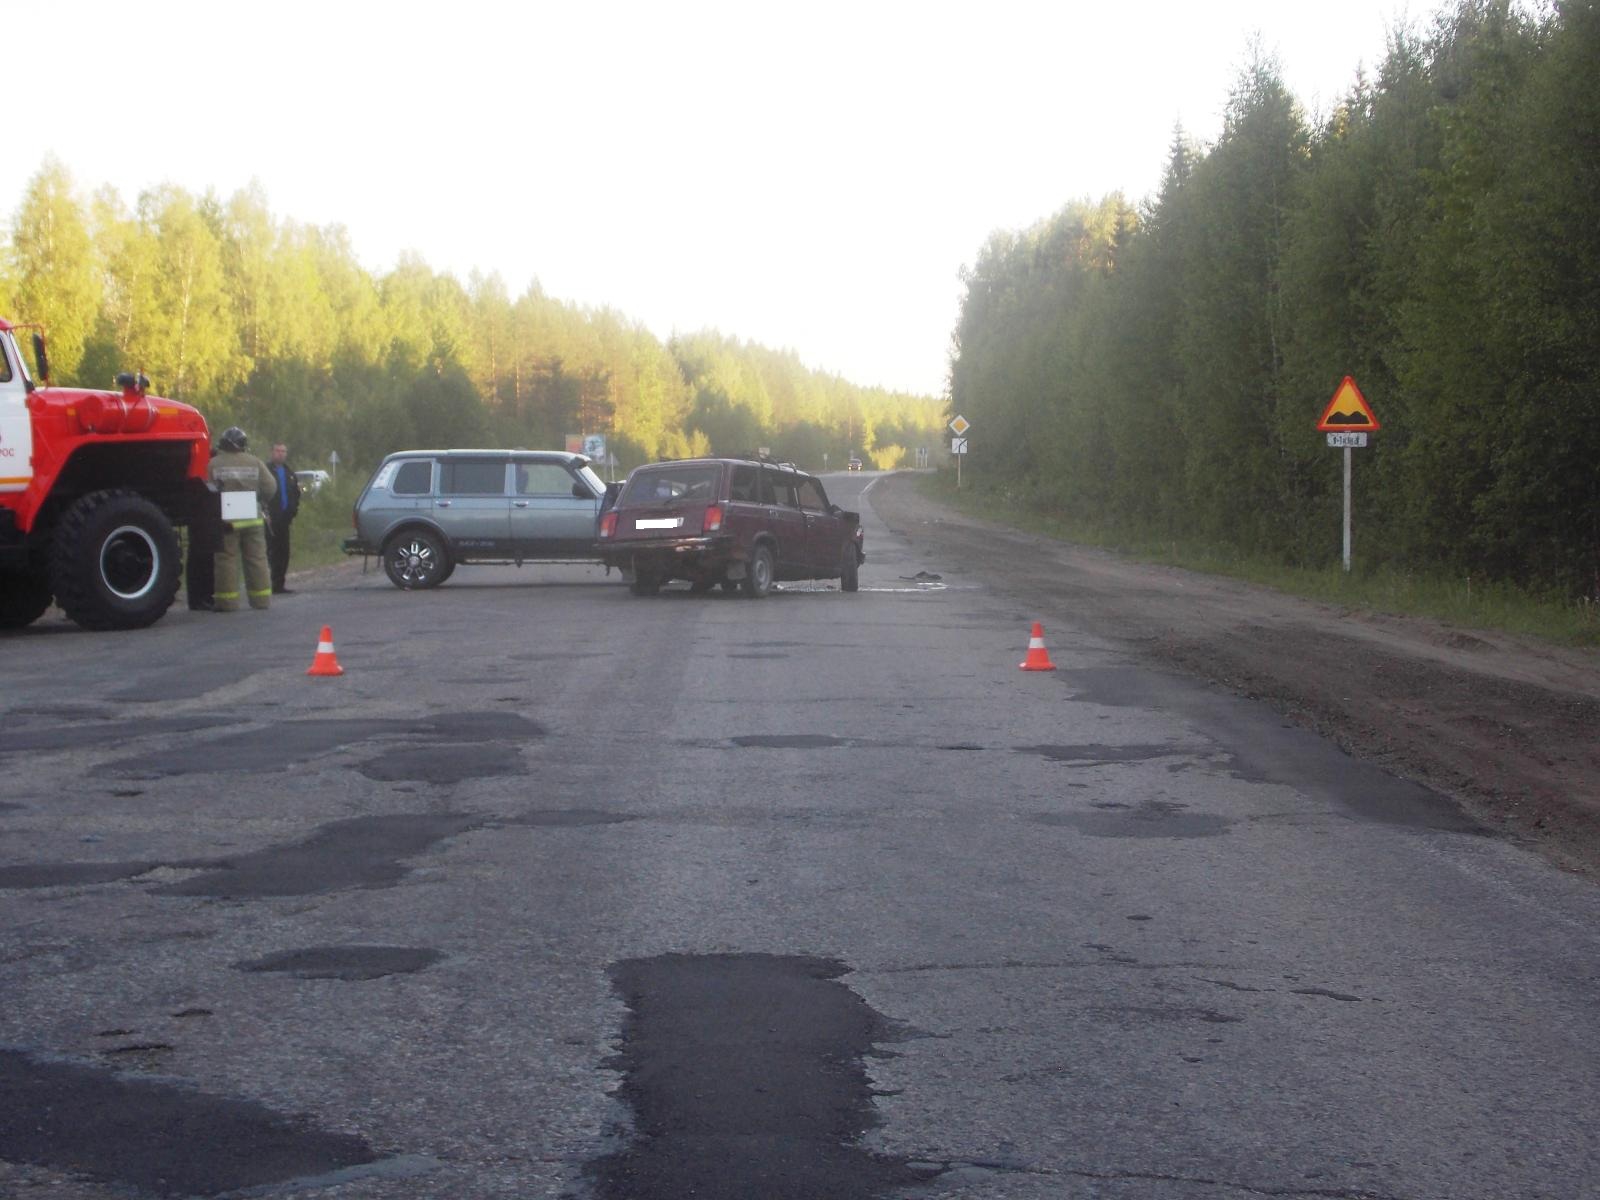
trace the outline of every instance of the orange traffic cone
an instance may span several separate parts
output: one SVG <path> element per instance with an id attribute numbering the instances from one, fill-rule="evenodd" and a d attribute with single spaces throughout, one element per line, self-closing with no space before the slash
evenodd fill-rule
<path id="1" fill-rule="evenodd" d="M 1019 666 L 1024 671 L 1052 671 L 1057 668 L 1051 661 L 1044 644 L 1042 626 L 1039 621 L 1033 623 L 1026 659 Z"/>
<path id="2" fill-rule="evenodd" d="M 345 672 L 337 660 L 332 639 L 331 627 L 325 625 L 322 629 L 313 663 L 306 673 L 310 676 L 340 676 Z"/>

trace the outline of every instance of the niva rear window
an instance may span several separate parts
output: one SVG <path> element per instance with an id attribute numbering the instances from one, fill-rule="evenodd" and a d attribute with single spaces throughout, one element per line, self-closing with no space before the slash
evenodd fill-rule
<path id="1" fill-rule="evenodd" d="M 431 490 L 432 461 L 410 461 L 401 465 L 396 473 L 391 491 L 395 495 L 427 495 Z"/>
<path id="2" fill-rule="evenodd" d="M 682 502 L 709 502 L 717 498 L 717 489 L 721 468 L 713 465 L 658 467 L 634 473 L 618 503 L 643 505 Z"/>

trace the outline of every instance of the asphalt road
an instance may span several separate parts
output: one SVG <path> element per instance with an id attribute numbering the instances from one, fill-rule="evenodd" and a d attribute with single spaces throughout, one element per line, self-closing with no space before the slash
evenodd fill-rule
<path id="1" fill-rule="evenodd" d="M 265 614 L 173 614 L 144 633 L 99 636 L 51 620 L 0 643 L 0 1194 L 25 1200 L 198 1195 L 503 1198 L 1165 1197 L 1574 1197 L 1600 1195 L 1600 891 L 1474 828 L 1435 796 L 1362 765 L 1252 703 L 1143 669 L 1128 649 L 1072 629 L 1068 596 L 1045 627 L 1055 673 L 1019 672 L 1032 620 L 1000 580 L 918 557 L 872 516 L 860 593 L 795 584 L 760 602 L 673 589 L 642 600 L 594 567 L 465 568 L 436 593 L 407 594 L 349 569 L 312 578 Z M 331 625 L 344 677 L 306 677 L 321 625 Z M 871 474 L 829 477 L 836 500 L 885 483 Z"/>

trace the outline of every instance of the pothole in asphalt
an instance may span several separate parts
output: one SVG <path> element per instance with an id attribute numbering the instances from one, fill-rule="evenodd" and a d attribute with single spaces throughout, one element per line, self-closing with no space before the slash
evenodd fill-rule
<path id="1" fill-rule="evenodd" d="M 346 981 L 363 981 L 399 974 L 417 973 L 443 958 L 442 952 L 433 949 L 384 945 L 349 945 L 345 946 L 320 946 L 282 952 L 233 964 L 237 969 L 248 972 L 278 972 L 291 974 L 300 979 L 336 979 Z"/>
<path id="2" fill-rule="evenodd" d="M 306 1121 L 281 1115 L 255 1103 L 204 1093 L 168 1082 L 127 1077 L 104 1068 L 0 1049 L 0 1159 L 70 1172 L 160 1197 L 213 1196 L 376 1162 L 377 1156 L 363 1138 L 313 1129 Z"/>
<path id="3" fill-rule="evenodd" d="M 599 1200 L 745 1200 L 758 1196 L 765 1200 L 870 1200 L 938 1176 L 940 1168 L 870 1153 L 856 1143 L 877 1120 L 864 1061 L 878 1042 L 894 1040 L 893 1026 L 838 980 L 847 967 L 818 957 L 746 955 L 668 955 L 619 963 L 612 970 L 614 985 L 629 1009 L 614 1065 L 625 1077 L 617 1095 L 633 1109 L 634 1137 L 626 1148 L 587 1167 Z"/>

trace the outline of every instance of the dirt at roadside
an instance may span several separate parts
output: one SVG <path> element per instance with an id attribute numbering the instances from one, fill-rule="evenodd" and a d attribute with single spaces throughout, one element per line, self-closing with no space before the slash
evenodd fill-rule
<path id="1" fill-rule="evenodd" d="M 881 478 L 867 499 L 893 532 L 1045 613 L 1056 612 L 1095 635 L 1120 642 L 1151 661 L 1268 702 L 1298 723 L 1331 738 L 1351 753 L 1455 798 L 1464 810 L 1495 832 L 1524 842 L 1565 868 L 1600 878 L 1600 652 L 1554 646 L 1514 635 L 1450 627 L 1430 620 L 1366 613 L 1285 595 L 1262 587 L 1159 565 L 1146 564 L 965 516 L 923 496 L 910 475 Z"/>

